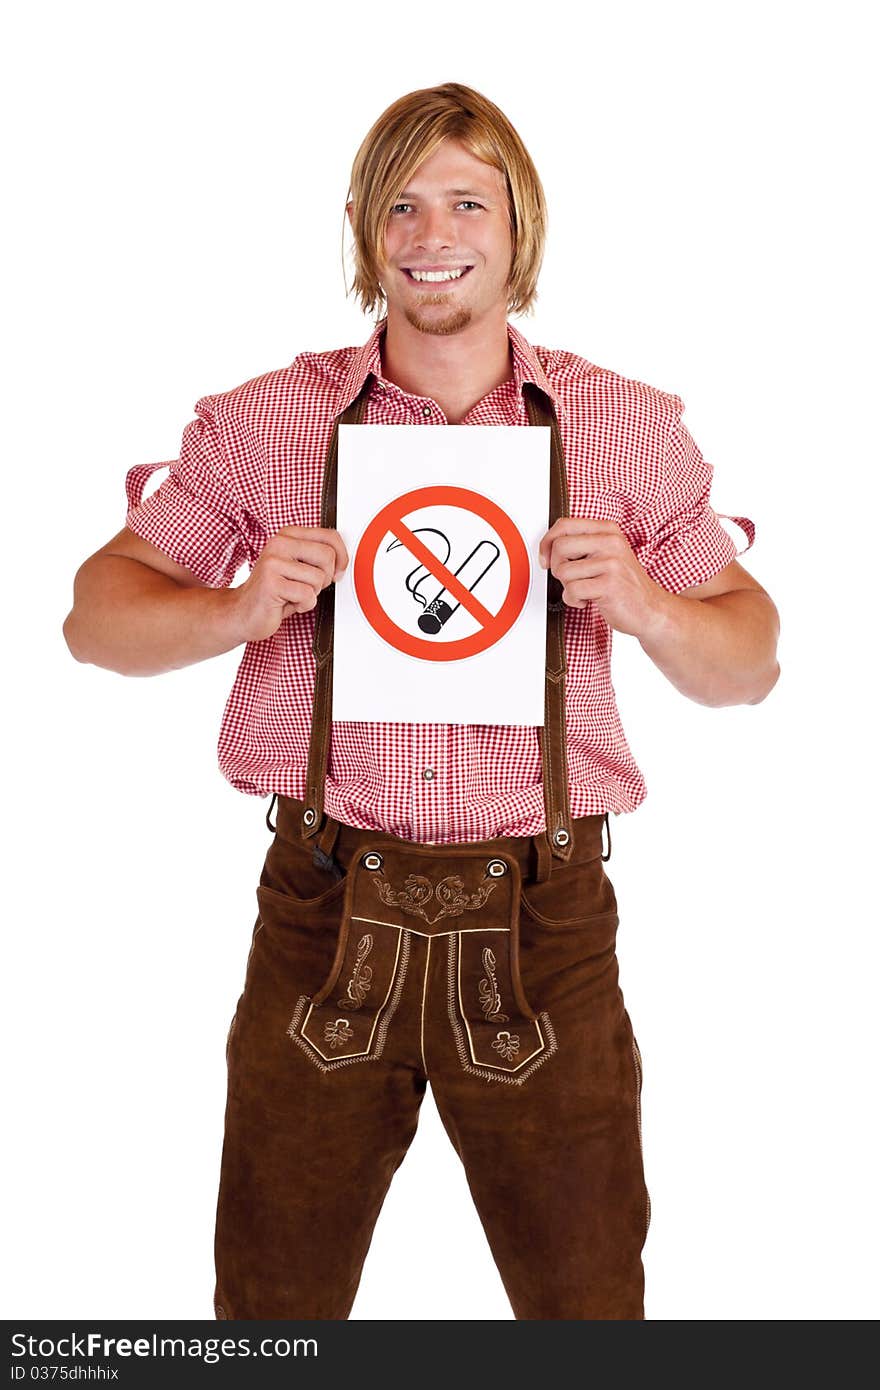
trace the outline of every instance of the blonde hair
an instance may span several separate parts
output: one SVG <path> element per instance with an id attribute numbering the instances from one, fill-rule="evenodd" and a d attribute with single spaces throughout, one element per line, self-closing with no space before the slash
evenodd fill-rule
<path id="1" fill-rule="evenodd" d="M 538 173 L 519 135 L 502 111 L 479 92 L 455 82 L 416 91 L 399 98 L 381 114 L 363 141 L 354 160 L 348 200 L 352 202 L 355 276 L 351 289 L 346 285 L 346 296 L 353 291 L 366 315 L 376 309 L 376 323 L 384 314 L 385 298 L 379 279 L 384 265 L 385 232 L 393 204 L 412 175 L 446 138 L 457 139 L 474 156 L 502 172 L 507 190 L 509 223 L 513 248 L 509 283 L 508 314 L 532 313 L 537 294 L 536 286 L 544 252 L 547 223 L 546 201 Z M 345 213 L 343 219 L 343 274 L 344 262 Z"/>

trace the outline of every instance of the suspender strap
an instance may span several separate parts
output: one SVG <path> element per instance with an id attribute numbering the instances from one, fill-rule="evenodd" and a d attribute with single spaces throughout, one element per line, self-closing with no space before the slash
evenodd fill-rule
<path id="1" fill-rule="evenodd" d="M 567 861 L 573 850 L 573 832 L 569 802 L 565 721 L 564 681 L 566 669 L 564 641 L 564 607 L 561 583 L 548 572 L 548 604 L 545 687 L 545 724 L 540 734 L 547 842 L 552 855 Z M 324 792 L 331 730 L 334 609 L 335 588 L 331 583 L 318 594 L 313 645 L 315 676 L 312 722 L 302 828 L 303 840 L 308 841 L 324 828 Z M 551 401 L 536 385 L 524 383 L 525 401 L 530 425 L 550 426 L 551 434 L 551 473 L 549 525 L 568 513 L 568 494 L 564 455 L 558 421 Z M 361 424 L 373 377 L 369 373 L 359 396 L 335 420 L 325 462 L 321 504 L 321 527 L 336 528 L 338 429 L 340 424 Z"/>
<path id="2" fill-rule="evenodd" d="M 324 790 L 329 751 L 332 703 L 332 670 L 335 588 L 332 582 L 319 593 L 316 609 L 313 649 L 316 664 L 312 719 L 302 831 L 303 839 L 307 841 L 321 830 L 324 816 Z M 359 396 L 335 419 L 325 463 L 322 490 L 320 525 L 325 528 L 336 528 L 338 438 L 339 424 L 361 424 L 372 381 L 372 373 L 368 373 Z"/>
<path id="3" fill-rule="evenodd" d="M 565 685 L 566 665 L 564 635 L 564 606 L 561 581 L 547 571 L 548 587 L 544 726 L 539 735 L 541 746 L 546 828 L 545 832 L 552 854 L 563 861 L 570 859 L 574 844 L 569 798 L 565 712 Z M 525 402 L 530 424 L 549 426 L 551 431 L 551 471 L 548 527 L 569 513 L 568 489 L 563 446 L 556 412 L 550 399 L 534 383 L 524 383 Z"/>

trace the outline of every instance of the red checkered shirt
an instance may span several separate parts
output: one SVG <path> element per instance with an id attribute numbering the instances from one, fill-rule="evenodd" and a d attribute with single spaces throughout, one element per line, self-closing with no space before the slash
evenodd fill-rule
<path id="1" fill-rule="evenodd" d="M 434 399 L 411 395 L 384 376 L 381 350 L 384 318 L 363 346 L 299 354 L 291 364 L 195 402 L 196 417 L 184 429 L 179 459 L 133 467 L 126 476 L 128 527 L 212 587 L 228 587 L 244 564 L 252 567 L 267 539 L 286 526 L 319 527 L 323 466 L 334 419 L 357 395 L 368 372 L 374 375 L 363 423 L 443 425 L 449 423 Z M 572 352 L 533 346 L 508 322 L 513 376 L 473 405 L 461 424 L 528 426 L 522 383 L 535 382 L 556 405 L 566 459 L 570 515 L 617 521 L 649 576 L 675 593 L 711 578 L 740 553 L 708 500 L 713 471 L 682 422 L 683 399 L 593 364 Z M 434 844 L 536 833 L 545 827 L 542 770 L 537 727 L 348 721 L 333 722 L 324 809 L 341 822 Z M 314 683 L 314 610 L 286 618 L 272 637 L 247 643 L 223 715 L 218 746 L 219 768 L 232 785 L 246 794 L 304 797 Z M 634 810 L 644 798 L 647 787 L 629 749 L 617 710 L 610 672 L 612 631 L 590 603 L 581 609 L 565 607 L 567 749 L 572 816 Z M 168 466 L 170 475 L 142 501 L 144 486 L 151 473 Z M 747 517 L 738 521 L 752 545 L 756 528 Z"/>

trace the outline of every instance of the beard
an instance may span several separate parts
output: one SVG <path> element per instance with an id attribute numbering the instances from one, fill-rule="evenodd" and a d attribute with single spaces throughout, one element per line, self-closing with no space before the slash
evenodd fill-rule
<path id="1" fill-rule="evenodd" d="M 445 315 L 439 316 L 434 313 L 422 315 L 418 309 L 406 305 L 403 310 L 407 321 L 418 331 L 425 334 L 446 336 L 459 333 L 469 325 L 472 318 L 472 311 L 464 306 L 451 306 Z M 442 303 L 444 295 L 430 297 L 430 303 Z"/>

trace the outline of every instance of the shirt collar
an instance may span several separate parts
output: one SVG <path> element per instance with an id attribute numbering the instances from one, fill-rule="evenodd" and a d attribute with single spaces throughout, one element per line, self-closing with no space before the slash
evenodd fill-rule
<path id="1" fill-rule="evenodd" d="M 380 342 L 387 324 L 387 315 L 376 326 L 366 343 L 355 352 L 342 383 L 339 411 L 345 409 L 357 397 L 369 372 L 379 380 L 383 380 Z M 513 362 L 513 378 L 518 396 L 522 396 L 522 387 L 525 382 L 534 383 L 549 397 L 557 411 L 561 410 L 558 396 L 549 383 L 534 348 L 509 321 L 507 327 Z"/>

